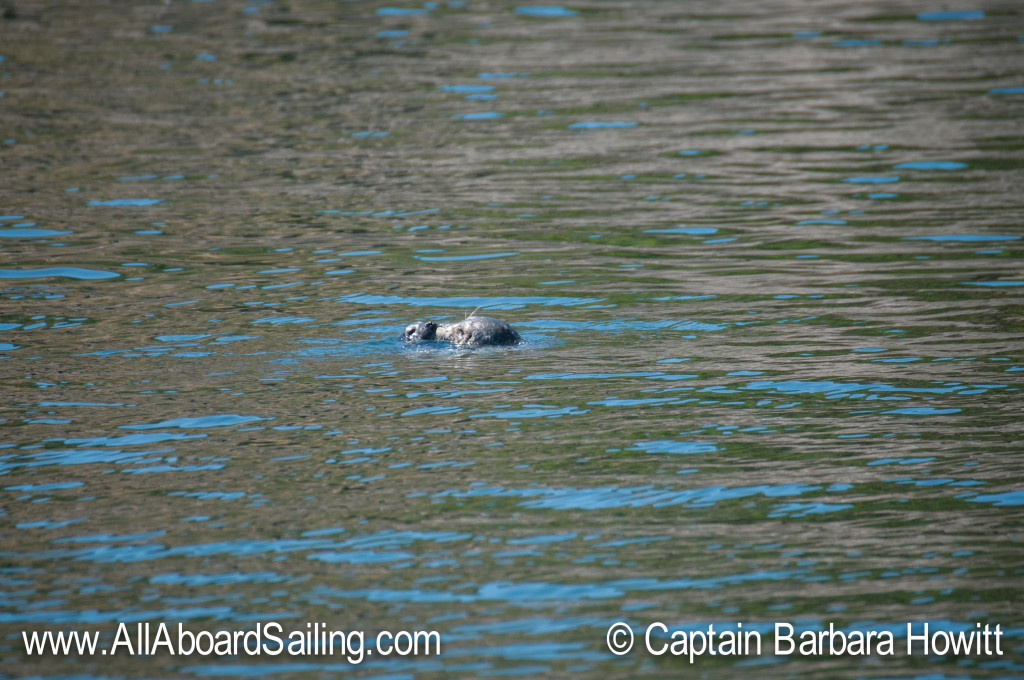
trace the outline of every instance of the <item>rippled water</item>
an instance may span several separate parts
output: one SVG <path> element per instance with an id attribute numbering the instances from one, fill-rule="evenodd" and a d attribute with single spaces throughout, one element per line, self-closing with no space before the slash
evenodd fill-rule
<path id="1" fill-rule="evenodd" d="M 0 455 L 0 650 L 6 675 L 54 677 L 320 676 L 351 668 L 337 657 L 26 657 L 22 630 L 113 630 L 119 622 L 157 621 L 240 631 L 262 621 L 323 622 L 340 630 L 439 630 L 442 655 L 367 660 L 353 672 L 390 677 L 465 675 L 998 678 L 1024 673 L 1022 401 L 1024 18 L 1016 2 L 954 7 L 929 3 L 600 2 L 558 7 L 474 0 L 392 6 L 336 2 L 14 3 L 0 22 L 0 320 L 4 406 Z M 909 621 L 962 631 L 978 622 L 1003 626 L 1005 655 L 786 658 L 772 655 L 687 659 L 607 652 L 604 632 L 613 621 L 684 629 L 793 622 L 806 629 L 902 630 Z M 514 349 L 402 346 L 399 332 L 414 319 L 457 320 L 480 308 L 511 323 L 527 341 Z"/>

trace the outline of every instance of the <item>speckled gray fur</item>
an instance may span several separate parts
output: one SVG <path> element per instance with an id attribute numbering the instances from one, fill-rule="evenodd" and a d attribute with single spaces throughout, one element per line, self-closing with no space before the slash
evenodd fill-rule
<path id="1" fill-rule="evenodd" d="M 408 326 L 403 333 L 403 339 L 410 342 L 433 340 L 441 340 L 463 347 L 513 345 L 522 342 L 521 336 L 506 322 L 486 316 L 472 316 L 464 320 L 452 323 L 438 324 L 428 321 L 415 323 Z"/>

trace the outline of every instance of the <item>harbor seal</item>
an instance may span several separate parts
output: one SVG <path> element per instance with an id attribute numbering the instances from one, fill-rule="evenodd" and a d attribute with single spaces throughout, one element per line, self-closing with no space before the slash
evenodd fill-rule
<path id="1" fill-rule="evenodd" d="M 461 321 L 441 324 L 430 321 L 421 321 L 407 326 L 403 334 L 403 340 L 410 342 L 437 340 L 446 341 L 461 347 L 497 346 L 514 345 L 522 342 L 521 336 L 506 322 L 491 317 L 481 316 L 471 316 Z"/>

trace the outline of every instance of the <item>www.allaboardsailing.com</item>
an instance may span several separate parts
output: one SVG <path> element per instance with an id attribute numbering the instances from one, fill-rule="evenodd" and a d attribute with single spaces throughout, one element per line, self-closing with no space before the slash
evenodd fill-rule
<path id="1" fill-rule="evenodd" d="M 155 654 L 213 656 L 339 656 L 354 664 L 359 664 L 367 657 L 437 655 L 441 654 L 441 636 L 437 631 L 380 631 L 368 641 L 362 630 L 348 631 L 332 629 L 320 622 L 307 622 L 304 628 L 288 629 L 276 622 L 261 622 L 246 630 L 189 630 L 181 623 L 169 625 L 165 623 L 138 622 L 134 624 L 119 623 L 109 646 L 102 645 L 109 637 L 109 631 L 81 631 L 77 630 L 45 631 L 21 631 L 25 652 L 30 656 L 150 656 Z"/>

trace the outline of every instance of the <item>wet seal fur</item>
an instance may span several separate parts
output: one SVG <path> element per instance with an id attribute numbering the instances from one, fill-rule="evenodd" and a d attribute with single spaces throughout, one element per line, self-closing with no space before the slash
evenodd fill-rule
<path id="1" fill-rule="evenodd" d="M 498 346 L 514 345 L 523 342 L 521 336 L 506 322 L 491 317 L 471 315 L 467 318 L 459 322 L 439 324 L 431 321 L 421 321 L 407 326 L 403 334 L 403 340 L 410 342 L 437 340 L 446 341 L 461 347 Z"/>

